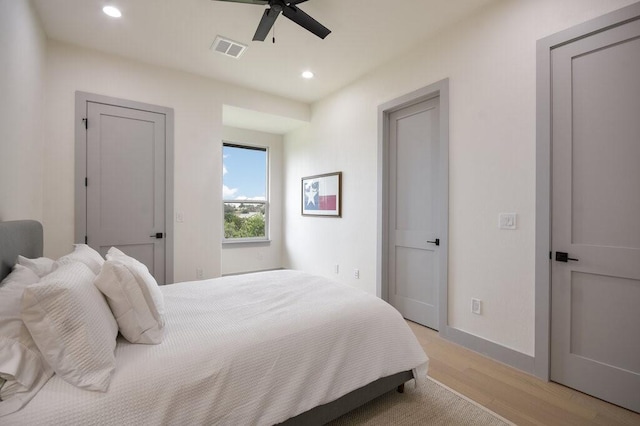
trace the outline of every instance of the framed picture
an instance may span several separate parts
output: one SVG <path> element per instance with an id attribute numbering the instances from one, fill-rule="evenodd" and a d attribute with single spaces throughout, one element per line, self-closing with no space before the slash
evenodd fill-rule
<path id="1" fill-rule="evenodd" d="M 302 177 L 302 202 L 301 211 L 302 215 L 313 216 L 341 217 L 341 180 L 342 172 L 331 173 L 307 177 Z"/>

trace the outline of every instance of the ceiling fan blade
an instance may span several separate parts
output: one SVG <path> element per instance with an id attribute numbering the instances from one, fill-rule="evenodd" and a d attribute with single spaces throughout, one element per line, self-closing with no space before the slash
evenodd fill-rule
<path id="1" fill-rule="evenodd" d="M 293 1 L 285 2 L 289 5 L 294 5 L 302 3 L 308 1 L 306 0 L 291 0 Z"/>
<path id="2" fill-rule="evenodd" d="M 218 1 L 233 2 L 250 4 L 263 5 L 264 5 L 268 4 L 268 0 L 212 0 L 214 1 Z"/>
<path id="3" fill-rule="evenodd" d="M 307 14 L 292 4 L 291 4 L 284 7 L 282 11 L 283 15 L 314 34 L 323 39 L 328 35 L 331 31 Z"/>
<path id="4" fill-rule="evenodd" d="M 269 8 L 264 11 L 263 16 L 253 37 L 253 41 L 264 41 L 272 27 L 280 12 L 273 8 Z"/>

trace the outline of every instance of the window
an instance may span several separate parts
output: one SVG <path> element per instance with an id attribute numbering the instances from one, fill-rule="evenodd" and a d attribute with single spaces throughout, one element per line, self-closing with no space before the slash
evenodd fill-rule
<path id="1" fill-rule="evenodd" d="M 267 148 L 227 143 L 223 143 L 223 195 L 224 217 L 224 242 L 261 241 L 266 241 L 268 237 L 268 152 Z"/>

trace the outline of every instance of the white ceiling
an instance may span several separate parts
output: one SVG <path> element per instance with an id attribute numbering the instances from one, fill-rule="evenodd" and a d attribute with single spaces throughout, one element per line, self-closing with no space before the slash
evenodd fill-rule
<path id="1" fill-rule="evenodd" d="M 48 38 L 159 65 L 185 71 L 308 103 L 316 101 L 343 87 L 395 57 L 405 54 L 422 41 L 449 25 L 473 13 L 493 0 L 311 0 L 301 3 L 298 7 L 333 31 L 324 41 L 281 15 L 274 25 L 276 43 L 271 43 L 271 33 L 264 43 L 251 41 L 264 9 L 259 5 L 207 0 L 33 0 Z M 230 58 L 209 49 L 217 34 L 250 46 L 239 59 Z M 106 3 L 117 6 L 124 14 L 120 19 L 108 18 L 101 10 Z M 308 68 L 317 76 L 311 80 L 304 80 L 299 75 Z"/>

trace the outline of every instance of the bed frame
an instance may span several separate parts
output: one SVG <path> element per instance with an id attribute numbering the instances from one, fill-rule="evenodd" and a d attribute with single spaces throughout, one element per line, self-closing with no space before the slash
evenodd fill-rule
<path id="1" fill-rule="evenodd" d="M 17 221 L 0 222 L 0 281 L 6 277 L 17 260 L 18 255 L 22 255 L 26 257 L 33 258 L 41 257 L 43 253 L 43 230 L 42 226 L 39 222 L 32 220 L 21 220 Z"/>
<path id="2" fill-rule="evenodd" d="M 404 388 L 404 383 L 414 378 L 412 370 L 408 370 L 390 376 L 384 377 L 353 391 L 334 401 L 314 408 L 282 423 L 287 426 L 298 425 L 323 425 L 384 394 L 395 389 L 401 393 Z M 19 255 L 31 258 L 41 257 L 43 253 L 43 227 L 39 222 L 32 220 L 21 220 L 17 221 L 0 222 L 0 281 L 9 274 Z"/>
<path id="3" fill-rule="evenodd" d="M 401 393 L 404 391 L 404 383 L 414 378 L 413 371 L 409 370 L 379 379 L 347 394 L 329 403 L 314 408 L 290 419 L 282 423 L 282 425 L 323 425 L 337 418 L 394 389 Z"/>

